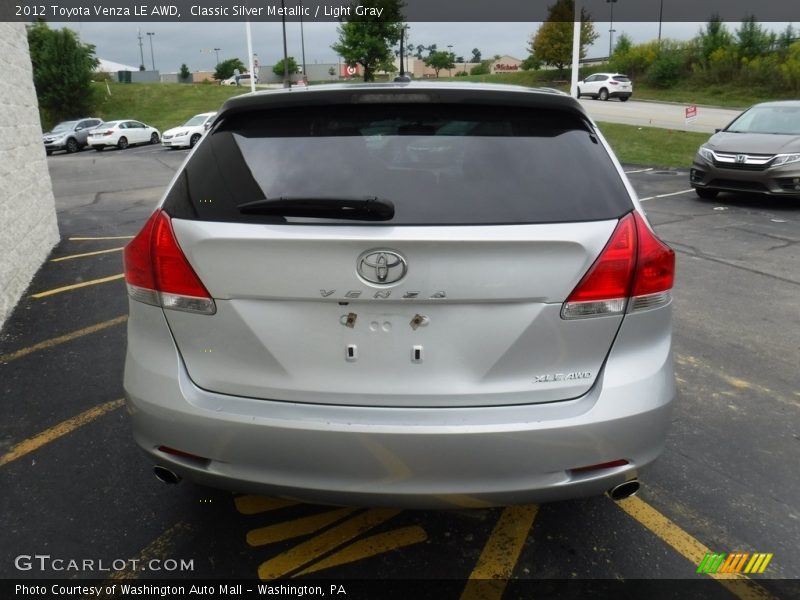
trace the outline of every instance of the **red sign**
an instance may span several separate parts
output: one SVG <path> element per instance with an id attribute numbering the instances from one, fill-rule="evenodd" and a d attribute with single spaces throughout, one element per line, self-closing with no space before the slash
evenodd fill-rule
<path id="1" fill-rule="evenodd" d="M 695 105 L 691 105 L 685 109 L 685 117 L 687 121 L 690 121 L 696 119 L 697 115 L 697 106 Z"/>
<path id="2" fill-rule="evenodd" d="M 342 71 L 341 75 L 346 78 L 348 78 L 360 75 L 360 63 L 353 66 L 348 65 L 344 64 L 342 67 Z"/>
<path id="3" fill-rule="evenodd" d="M 520 69 L 520 66 L 516 64 L 511 64 L 499 63 L 494 66 L 496 71 L 515 71 Z"/>

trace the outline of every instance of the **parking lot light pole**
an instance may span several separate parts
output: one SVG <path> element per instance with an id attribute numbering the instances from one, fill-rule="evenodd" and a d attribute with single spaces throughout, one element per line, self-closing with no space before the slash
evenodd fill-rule
<path id="1" fill-rule="evenodd" d="M 154 61 L 153 42 L 153 37 L 155 34 L 155 32 L 146 32 L 146 34 L 150 40 L 151 58 L 152 68 L 154 72 L 156 70 Z"/>
<path id="2" fill-rule="evenodd" d="M 613 6 L 618 0 L 606 0 L 606 2 L 610 4 L 610 25 L 609 32 L 610 36 L 609 45 L 609 51 L 608 56 L 610 60 L 612 54 L 613 48 L 613 35 L 614 31 L 613 24 Z"/>
<path id="3" fill-rule="evenodd" d="M 221 48 L 216 48 L 216 47 L 212 49 L 215 53 L 216 59 L 216 64 L 218 65 L 220 61 L 219 60 L 219 51 L 221 51 Z"/>

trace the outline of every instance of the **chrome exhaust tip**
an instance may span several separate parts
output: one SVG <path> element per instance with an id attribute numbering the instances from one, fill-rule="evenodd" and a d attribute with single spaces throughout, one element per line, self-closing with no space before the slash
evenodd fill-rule
<path id="1" fill-rule="evenodd" d="M 610 498 L 616 501 L 624 499 L 634 495 L 640 490 L 640 484 L 638 479 L 632 479 L 616 486 L 607 491 Z"/>
<path id="2" fill-rule="evenodd" d="M 164 467 L 160 466 L 155 466 L 153 470 L 155 477 L 160 481 L 166 484 L 176 484 L 181 481 L 181 477 L 170 470 Z"/>

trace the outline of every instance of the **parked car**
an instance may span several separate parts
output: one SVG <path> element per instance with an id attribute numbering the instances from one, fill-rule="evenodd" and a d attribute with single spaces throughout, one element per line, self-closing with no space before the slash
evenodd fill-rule
<path id="1" fill-rule="evenodd" d="M 91 131 L 87 141 L 89 145 L 98 151 L 114 146 L 124 149 L 131 145 L 144 144 L 158 144 L 161 135 L 157 129 L 135 120 L 117 120 L 104 122 Z"/>
<path id="2" fill-rule="evenodd" d="M 43 134 L 43 140 L 46 152 L 48 156 L 58 150 L 64 150 L 69 153 L 75 153 L 87 145 L 87 138 L 91 130 L 102 122 L 102 119 L 92 117 L 75 120 L 62 122 L 58 124 L 49 131 Z"/>
<path id="3" fill-rule="evenodd" d="M 209 112 L 196 115 L 181 126 L 164 131 L 162 137 L 162 146 L 173 148 L 187 147 L 191 148 L 195 146 L 217 114 L 216 112 Z"/>
<path id="4" fill-rule="evenodd" d="M 180 169 L 161 203 L 123 253 L 130 311 L 124 384 L 134 436 L 155 465 L 156 476 L 172 483 L 184 477 L 212 486 L 344 505 L 445 506 L 527 503 L 611 492 L 616 499 L 636 492 L 638 470 L 658 457 L 664 445 L 674 391 L 671 346 L 671 292 L 675 253 L 657 238 L 612 151 L 577 100 L 561 92 L 502 86 L 410 83 L 318 86 L 299 94 L 288 91 L 239 96 L 224 103 L 218 121 Z"/>
<path id="5" fill-rule="evenodd" d="M 690 171 L 690 183 L 699 197 L 710 199 L 715 197 L 719 191 L 752 192 L 768 195 L 800 197 L 800 101 L 780 101 L 757 104 L 745 111 L 726 127 L 716 133 L 698 149 Z"/>
<path id="6" fill-rule="evenodd" d="M 239 85 L 249 85 L 251 80 L 251 73 L 242 73 L 239 77 Z M 236 79 L 235 75 L 220 81 L 220 85 L 236 86 Z M 256 73 L 254 81 L 257 85 L 258 82 L 258 77 Z"/>
<path id="7" fill-rule="evenodd" d="M 633 86 L 632 82 L 628 76 L 620 73 L 596 73 L 586 78 L 578 83 L 577 92 L 577 97 L 588 96 L 605 101 L 611 98 L 618 98 L 623 102 L 627 101 L 633 93 Z"/>

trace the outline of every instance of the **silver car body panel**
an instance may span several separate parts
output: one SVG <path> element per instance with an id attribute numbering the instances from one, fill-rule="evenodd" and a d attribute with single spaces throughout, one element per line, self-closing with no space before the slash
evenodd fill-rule
<path id="1" fill-rule="evenodd" d="M 135 438 L 152 460 L 194 480 L 213 486 L 326 503 L 451 508 L 540 502 L 598 494 L 637 475 L 638 469 L 654 460 L 662 451 L 675 390 L 671 351 L 671 305 L 626 316 L 602 373 L 588 393 L 567 402 L 489 407 L 439 408 L 392 408 L 326 405 L 257 400 L 200 390 L 189 378 L 160 308 L 131 301 L 125 374 L 125 387 Z M 631 464 L 595 472 L 573 473 L 571 469 L 623 458 Z M 203 463 L 158 451 L 162 444 L 211 459 Z"/>
<path id="2" fill-rule="evenodd" d="M 618 316 L 569 322 L 560 318 L 561 305 L 607 242 L 617 222 L 489 227 L 316 227 L 215 223 L 174 219 L 173 224 L 179 245 L 217 303 L 217 314 L 208 320 L 202 315 L 167 310 L 167 319 L 193 382 L 205 389 L 249 397 L 306 402 L 384 406 L 454 406 L 546 402 L 576 397 L 588 391 L 604 361 L 622 319 Z M 403 254 L 409 262 L 408 276 L 389 286 L 364 282 L 356 273 L 357 256 L 369 248 L 391 248 Z M 417 314 L 427 319 L 424 328 L 410 326 Z M 423 350 L 419 360 L 413 360 L 412 351 L 417 345 Z M 356 346 L 358 357 L 347 357 L 347 346 Z M 345 324 L 348 314 L 356 320 L 349 327 Z M 409 292 L 420 296 L 403 300 Z"/>
<path id="3" fill-rule="evenodd" d="M 172 219 L 177 242 L 216 302 L 217 312 L 212 316 L 174 311 L 131 301 L 125 387 L 135 438 L 152 460 L 205 485 L 327 503 L 421 507 L 470 507 L 546 501 L 597 494 L 631 478 L 662 452 L 675 388 L 671 350 L 671 303 L 627 314 L 572 321 L 560 319 L 561 305 L 608 241 L 617 221 L 528 225 L 428 227 L 266 225 Z M 257 107 L 312 104 L 362 89 L 404 89 L 403 86 L 333 86 L 242 95 L 229 112 Z M 473 94 L 519 106 L 532 100 L 553 108 L 566 104 L 593 125 L 574 99 L 528 88 L 464 85 L 446 85 L 446 94 Z M 408 260 L 408 275 L 391 285 L 372 284 L 357 275 L 357 258 L 373 248 L 399 252 Z M 608 153 L 636 212 L 645 215 L 640 202 L 601 132 L 594 134 Z M 572 469 L 623 459 L 628 465 L 582 473 Z M 161 452 L 162 445 L 205 458 L 199 461 Z M 440 84 L 415 84 L 415 90 L 441 92 Z M 412 347 L 424 347 L 423 361 L 413 362 Z M 426 317 L 426 327 L 410 327 L 416 316 Z M 358 348 L 357 361 L 348 360 L 347 347 Z M 205 135 L 184 164 L 210 139 Z M 406 292 L 420 292 L 420 297 L 402 298 Z M 225 121 L 224 108 L 214 123 Z"/>

